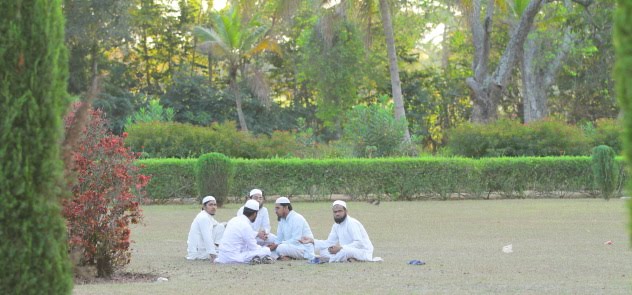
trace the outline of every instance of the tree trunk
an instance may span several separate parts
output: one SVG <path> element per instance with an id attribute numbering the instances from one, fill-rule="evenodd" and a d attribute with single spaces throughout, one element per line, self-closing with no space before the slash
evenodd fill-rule
<path id="1" fill-rule="evenodd" d="M 496 70 L 492 73 L 488 73 L 491 33 L 494 5 L 494 0 L 489 0 L 484 23 L 480 20 L 481 0 L 474 0 L 468 19 L 472 32 L 472 40 L 475 50 L 473 65 L 474 77 L 466 78 L 466 83 L 471 88 L 473 107 L 471 121 L 478 123 L 487 123 L 497 119 L 497 108 L 508 79 L 522 49 L 527 36 L 531 28 L 535 17 L 539 11 L 544 0 L 531 0 L 527 7 L 524 11 L 517 26 L 512 30 L 509 41 L 498 63 Z"/>
<path id="2" fill-rule="evenodd" d="M 542 40 L 543 36 L 533 36 L 525 42 L 524 51 L 522 55 L 521 65 L 521 69 L 523 84 L 523 103 L 524 115 L 523 119 L 525 123 L 536 121 L 542 119 L 548 115 L 548 98 L 547 91 L 554 82 L 558 71 L 566 55 L 571 48 L 572 38 L 570 27 L 567 27 L 564 32 L 562 44 L 556 48 L 555 58 L 550 62 L 537 62 L 538 56 L 541 56 Z"/>
<path id="3" fill-rule="evenodd" d="M 380 8 L 385 36 L 387 48 L 392 89 L 393 100 L 395 105 L 394 112 L 395 118 L 403 120 L 407 122 L 401 88 L 401 84 L 394 41 L 394 37 L 391 16 L 387 0 L 380 0 Z M 411 140 L 408 124 L 406 124 L 405 134 L 403 138 L 404 142 L 410 142 Z"/>
<path id="4" fill-rule="evenodd" d="M 236 104 L 237 113 L 240 126 L 240 130 L 244 132 L 248 132 L 247 124 L 243 113 L 241 96 L 239 88 L 237 84 L 237 78 L 236 69 L 234 72 L 231 68 L 229 87 L 234 97 Z"/>

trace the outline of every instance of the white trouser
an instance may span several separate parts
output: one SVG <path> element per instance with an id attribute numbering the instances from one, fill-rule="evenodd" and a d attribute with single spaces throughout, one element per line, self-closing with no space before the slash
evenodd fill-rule
<path id="1" fill-rule="evenodd" d="M 216 260 L 215 262 L 223 264 L 234 263 L 248 263 L 256 256 L 262 257 L 271 255 L 271 250 L 267 247 L 258 248 L 260 249 L 245 252 L 237 253 L 226 253 L 222 252 Z"/>
<path id="2" fill-rule="evenodd" d="M 196 247 L 195 245 L 191 245 L 188 247 L 187 260 L 202 260 L 209 259 L 209 252 L 206 248 L 200 247 Z M 212 232 L 213 242 L 215 245 L 219 245 L 225 229 L 225 223 L 221 223 L 213 227 Z M 216 252 L 217 254 L 217 246 L 215 246 Z"/>
<path id="3" fill-rule="evenodd" d="M 329 262 L 346 262 L 349 258 L 353 258 L 360 261 L 372 261 L 372 253 L 368 251 L 363 249 L 359 249 L 346 246 L 342 248 L 339 252 L 335 254 L 331 254 L 327 248 L 320 249 L 320 255 L 321 259 L 325 260 L 329 260 Z"/>
<path id="4" fill-rule="evenodd" d="M 304 252 L 305 250 L 303 246 L 292 245 L 288 244 L 279 244 L 275 252 L 277 252 L 273 254 L 274 258 L 277 258 L 281 256 L 287 256 L 296 259 L 304 259 Z"/>

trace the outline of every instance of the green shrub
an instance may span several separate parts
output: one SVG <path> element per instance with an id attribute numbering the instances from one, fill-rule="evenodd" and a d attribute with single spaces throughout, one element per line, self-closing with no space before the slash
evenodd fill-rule
<path id="1" fill-rule="evenodd" d="M 524 125 L 517 121 L 503 119 L 487 124 L 478 124 L 466 123 L 448 132 L 448 148 L 453 154 L 462 156 L 479 158 L 480 157 L 551 156 L 574 155 L 587 155 L 589 150 L 589 139 L 584 136 L 580 129 L 573 127 L 562 122 L 548 119 L 534 122 L 530 124 Z"/>
<path id="2" fill-rule="evenodd" d="M 604 145 L 595 147 L 592 151 L 592 159 L 591 161 L 595 184 L 597 188 L 601 191 L 603 197 L 608 200 L 615 190 L 616 182 L 616 174 L 617 170 L 615 166 L 615 154 L 613 149 Z"/>
<path id="3" fill-rule="evenodd" d="M 623 127 L 622 122 L 616 119 L 598 119 L 595 124 L 595 130 L 591 137 L 591 142 L 592 146 L 606 145 L 610 147 L 614 150 L 615 154 L 620 155 L 622 152 L 622 144 L 621 137 L 623 133 Z"/>
<path id="4" fill-rule="evenodd" d="M 234 171 L 233 164 L 229 158 L 222 154 L 218 153 L 210 153 L 201 156 L 198 160 L 197 165 L 197 169 L 198 195 L 202 197 L 209 195 L 215 196 L 218 206 L 221 207 L 226 200 L 230 189 L 230 185 Z"/>
<path id="5" fill-rule="evenodd" d="M 267 158 L 290 155 L 300 148 L 290 133 L 277 131 L 273 132 L 271 136 L 263 135 L 256 137 L 247 132 L 242 132 L 237 129 L 235 122 L 215 123 L 208 127 L 196 126 L 189 124 L 170 122 L 155 122 L 144 122 L 130 125 L 127 129 L 128 135 L 126 143 L 132 150 L 144 153 L 145 157 L 162 158 L 195 158 L 210 152 L 222 153 L 233 158 Z"/>
<path id="6" fill-rule="evenodd" d="M 361 157 L 380 157 L 402 155 L 402 143 L 404 136 L 406 125 L 405 121 L 395 119 L 393 115 L 393 105 L 384 106 L 379 104 L 369 106 L 359 105 L 354 106 L 347 116 L 349 120 L 345 127 L 345 139 L 352 143 L 354 150 L 354 155 Z"/>

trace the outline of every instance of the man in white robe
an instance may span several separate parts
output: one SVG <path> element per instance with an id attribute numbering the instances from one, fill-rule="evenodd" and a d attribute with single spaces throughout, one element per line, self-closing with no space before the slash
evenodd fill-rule
<path id="1" fill-rule="evenodd" d="M 332 208 L 335 223 L 332 228 L 327 240 L 314 240 L 313 237 L 303 237 L 300 243 L 307 244 L 314 244 L 316 249 L 320 250 L 320 261 L 339 262 L 366 261 L 381 261 L 381 258 L 373 258 L 373 246 L 365 229 L 359 221 L 347 215 L 347 207 L 346 202 L 338 200 L 333 203 Z"/>
<path id="2" fill-rule="evenodd" d="M 256 218 L 259 207 L 259 203 L 254 200 L 248 200 L 244 207 L 242 215 L 234 217 L 228 222 L 222 241 L 219 247 L 219 254 L 215 262 L 223 264 L 232 263 L 245 263 L 256 264 L 263 263 L 267 264 L 272 263 L 271 252 L 269 248 L 257 245 L 255 237 L 257 233 L 252 230 L 251 224 Z"/>
<path id="3" fill-rule="evenodd" d="M 276 237 L 275 235 L 271 233 L 271 228 L 269 216 L 267 208 L 263 206 L 264 201 L 263 192 L 259 189 L 252 189 L 249 194 L 249 199 L 259 202 L 259 210 L 257 216 L 255 220 L 251 225 L 252 229 L 257 232 L 257 244 L 263 246 L 269 245 L 275 241 Z M 244 205 L 237 212 L 237 216 L 243 215 Z"/>
<path id="4" fill-rule="evenodd" d="M 187 241 L 187 251 L 188 253 L 186 257 L 188 260 L 209 259 L 213 262 L 217 257 L 217 247 L 220 243 L 224 230 L 224 225 L 216 221 L 213 216 L 215 215 L 217 208 L 216 199 L 212 196 L 206 196 L 202 201 L 203 206 L 201 212 L 196 216 L 191 225 Z"/>
<path id="5" fill-rule="evenodd" d="M 315 257 L 313 244 L 301 244 L 299 240 L 303 237 L 313 238 L 313 234 L 309 225 L 303 216 L 293 211 L 291 203 L 287 197 L 279 197 L 275 203 L 275 212 L 279 220 L 275 243 L 269 245 L 270 249 L 274 251 L 273 255 L 280 260 L 299 259 L 312 259 Z"/>

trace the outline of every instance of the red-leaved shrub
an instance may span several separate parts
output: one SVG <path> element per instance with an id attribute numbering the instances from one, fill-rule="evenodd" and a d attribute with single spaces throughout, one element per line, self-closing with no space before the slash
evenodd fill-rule
<path id="1" fill-rule="evenodd" d="M 135 224 L 141 221 L 142 213 L 137 201 L 143 189 L 149 181 L 149 177 L 138 173 L 138 167 L 132 164 L 138 155 L 130 151 L 124 144 L 125 133 L 122 137 L 111 134 L 106 127 L 107 121 L 103 118 L 101 110 L 88 109 L 84 128 L 79 133 L 71 154 L 72 160 L 68 168 L 75 180 L 72 184 L 72 197 L 63 201 L 63 214 L 67 221 L 70 249 L 75 253 L 80 253 L 79 261 L 74 262 L 80 266 L 95 266 L 98 277 L 110 277 L 116 269 L 130 263 L 130 223 Z M 75 104 L 65 119 L 66 134 L 70 134 L 69 130 L 76 119 L 77 110 L 80 104 Z"/>

